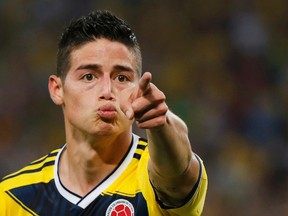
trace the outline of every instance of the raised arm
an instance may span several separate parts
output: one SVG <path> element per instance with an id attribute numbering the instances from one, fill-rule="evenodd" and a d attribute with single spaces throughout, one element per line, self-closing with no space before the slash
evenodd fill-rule
<path id="1" fill-rule="evenodd" d="M 186 124 L 178 117 L 169 110 L 165 100 L 165 96 L 151 81 L 151 73 L 145 72 L 139 82 L 139 87 L 132 93 L 130 98 L 131 106 L 123 109 L 129 119 L 135 118 L 139 127 L 147 130 L 149 152 L 151 157 L 150 159 L 148 168 L 150 180 L 156 192 L 159 199 L 168 206 L 177 207 L 182 205 L 190 194 L 199 177 L 200 164 L 192 151 L 188 137 L 188 130 Z"/>
<path id="2" fill-rule="evenodd" d="M 147 134 L 149 142 L 149 150 L 151 157 L 150 162 L 148 167 L 150 180 L 155 189 L 160 200 L 167 205 L 176 207 L 182 205 L 190 194 L 198 179 L 200 166 L 198 161 L 192 151 L 190 145 L 187 132 L 187 128 L 183 121 L 171 112 L 169 110 L 166 114 L 166 122 L 160 127 L 147 129 Z"/>

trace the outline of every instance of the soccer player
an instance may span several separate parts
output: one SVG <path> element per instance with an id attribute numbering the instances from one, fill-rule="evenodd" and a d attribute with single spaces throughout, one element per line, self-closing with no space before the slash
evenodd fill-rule
<path id="1" fill-rule="evenodd" d="M 142 74 L 140 49 L 134 34 L 124 21 L 107 11 L 95 11 L 70 23 L 63 33 L 59 43 L 57 61 L 57 75 L 50 75 L 48 85 L 51 98 L 55 104 L 61 106 L 63 110 L 65 126 L 66 144 L 30 164 L 22 169 L 3 178 L 0 184 L 0 215 L 20 215 L 71 215 L 142 216 L 149 215 L 153 216 L 164 215 L 200 215 L 203 209 L 207 187 L 207 176 L 201 159 L 192 151 L 185 123 L 178 117 L 170 111 L 165 101 L 165 95 L 151 82 L 152 76 L 148 71 Z M 132 132 L 132 125 L 135 120 L 139 128 L 146 130 L 147 140 L 141 138 Z"/>

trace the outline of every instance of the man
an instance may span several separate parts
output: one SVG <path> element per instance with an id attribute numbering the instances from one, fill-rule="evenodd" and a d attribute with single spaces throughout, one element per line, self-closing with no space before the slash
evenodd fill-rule
<path id="1" fill-rule="evenodd" d="M 64 117 L 66 137 L 66 144 L 62 147 L 53 151 L 46 156 L 33 162 L 19 171 L 3 178 L 0 187 L 0 211 L 2 215 L 104 215 L 110 216 L 131 215 L 201 215 L 206 194 L 207 184 L 207 179 L 204 167 L 201 160 L 192 152 L 185 123 L 170 111 L 165 101 L 165 96 L 151 81 L 151 73 L 145 72 L 141 77 L 141 58 L 140 49 L 135 36 L 126 23 L 109 12 L 105 11 L 96 11 L 87 16 L 71 22 L 64 32 L 59 43 L 57 60 L 57 75 L 50 75 L 48 84 L 50 95 L 55 104 L 62 106 Z M 132 133 L 132 124 L 135 119 L 139 128 L 146 129 L 148 141 Z"/>

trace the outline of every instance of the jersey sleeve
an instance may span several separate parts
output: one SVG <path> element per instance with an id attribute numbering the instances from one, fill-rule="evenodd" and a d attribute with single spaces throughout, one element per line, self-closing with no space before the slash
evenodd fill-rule
<path id="1" fill-rule="evenodd" d="M 0 184 L 0 212 L 4 214 L 5 216 L 6 214 L 6 206 L 7 206 L 6 202 L 7 196 L 6 198 L 5 193 L 2 188 Z"/>
<path id="2" fill-rule="evenodd" d="M 140 177 L 140 184 L 142 188 L 142 192 L 148 204 L 148 210 L 150 215 L 179 216 L 185 215 L 186 216 L 201 216 L 204 206 L 205 198 L 208 185 L 208 180 L 206 171 L 202 160 L 197 156 L 198 161 L 201 165 L 200 173 L 198 181 L 190 195 L 184 205 L 178 208 L 170 208 L 165 206 L 160 203 L 154 191 L 153 187 L 150 182 L 148 174 L 148 165 L 149 155 L 147 149 L 146 156 L 142 155 L 142 160 L 141 164 L 138 168 L 138 172 Z"/>
<path id="3" fill-rule="evenodd" d="M 168 215 L 183 215 L 196 216 L 200 216 L 202 213 L 204 206 L 206 195 L 208 184 L 207 174 L 203 163 L 199 158 L 199 161 L 201 165 L 201 171 L 198 182 L 197 182 L 196 186 L 191 195 L 185 204 L 179 208 L 175 208 L 167 209 Z"/>
<path id="4" fill-rule="evenodd" d="M 29 216 L 34 215 L 32 216 L 37 216 L 37 214 L 36 213 L 32 211 L 17 199 L 13 194 L 8 191 L 10 190 L 3 190 L 3 186 L 2 188 L 0 183 L 0 211 L 1 215 L 6 215 L 10 216 L 14 215 Z"/>

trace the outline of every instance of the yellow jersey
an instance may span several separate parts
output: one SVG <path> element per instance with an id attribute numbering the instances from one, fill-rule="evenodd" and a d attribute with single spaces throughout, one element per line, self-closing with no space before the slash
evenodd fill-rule
<path id="1" fill-rule="evenodd" d="M 149 179 L 147 167 L 149 158 L 148 146 L 146 140 L 133 134 L 133 139 L 129 150 L 116 169 L 100 183 L 90 192 L 83 197 L 72 192 L 61 183 L 58 171 L 59 160 L 65 148 L 65 145 L 60 148 L 50 152 L 49 154 L 31 163 L 22 169 L 3 178 L 0 184 L 0 215 L 11 216 L 16 216 L 20 215 L 25 216 L 31 215 L 52 216 L 62 216 L 66 215 L 73 216 L 85 215 L 108 216 L 157 216 L 163 215 L 196 216 L 200 215 L 203 209 L 207 187 L 207 175 L 203 163 L 197 155 L 197 158 L 201 166 L 199 178 L 190 195 L 184 205 L 178 208 L 170 208 L 162 204 L 157 198 Z"/>

